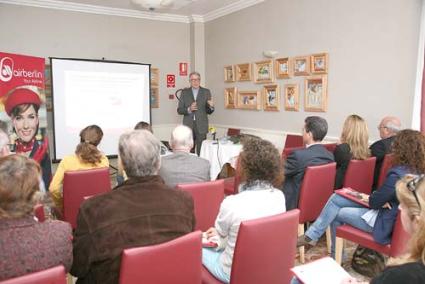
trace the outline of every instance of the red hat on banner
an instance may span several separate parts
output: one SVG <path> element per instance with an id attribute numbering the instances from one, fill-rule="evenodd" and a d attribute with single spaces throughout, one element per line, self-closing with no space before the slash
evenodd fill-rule
<path id="1" fill-rule="evenodd" d="M 38 95 L 38 94 L 31 90 L 26 88 L 20 88 L 15 90 L 8 96 L 8 97 L 5 103 L 5 107 L 6 113 L 10 116 L 13 109 L 17 106 L 23 104 L 34 104 L 38 106 L 42 105 L 41 104 L 41 101 Z"/>

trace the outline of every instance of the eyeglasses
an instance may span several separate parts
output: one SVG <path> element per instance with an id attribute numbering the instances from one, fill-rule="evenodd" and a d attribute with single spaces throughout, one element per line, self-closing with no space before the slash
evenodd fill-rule
<path id="1" fill-rule="evenodd" d="M 382 129 L 386 129 L 389 127 L 383 126 L 379 126 L 381 125 L 377 126 L 378 131 L 379 130 Z"/>
<path id="2" fill-rule="evenodd" d="M 421 183 L 425 175 L 423 174 L 422 174 L 415 177 L 406 184 L 408 190 L 412 192 L 415 198 L 420 209 L 421 209 L 421 205 L 417 196 L 416 191 L 419 184 L 420 183 Z"/>
<path id="3" fill-rule="evenodd" d="M 200 81 L 200 79 L 190 79 L 191 83 L 192 82 Z"/>

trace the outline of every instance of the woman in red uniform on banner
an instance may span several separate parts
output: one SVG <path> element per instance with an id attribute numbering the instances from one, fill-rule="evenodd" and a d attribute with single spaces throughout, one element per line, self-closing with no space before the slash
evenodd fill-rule
<path id="1" fill-rule="evenodd" d="M 48 151 L 48 139 L 44 129 L 39 129 L 39 119 L 38 112 L 41 105 L 41 101 L 39 95 L 35 92 L 27 88 L 17 88 L 8 95 L 5 104 L 6 113 L 10 116 L 16 137 L 15 139 L 10 139 L 16 153 L 25 155 L 33 159 L 39 163 L 42 169 L 42 175 L 45 187 L 48 188 L 51 178 L 51 163 Z"/>

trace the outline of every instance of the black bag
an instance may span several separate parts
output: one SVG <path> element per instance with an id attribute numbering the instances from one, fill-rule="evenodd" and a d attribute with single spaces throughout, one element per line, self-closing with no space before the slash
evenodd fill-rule
<path id="1" fill-rule="evenodd" d="M 373 278 L 380 274 L 384 270 L 385 266 L 385 257 L 381 254 L 371 249 L 363 247 L 359 245 L 354 252 L 351 264 L 353 269 L 358 273 L 368 277 Z"/>

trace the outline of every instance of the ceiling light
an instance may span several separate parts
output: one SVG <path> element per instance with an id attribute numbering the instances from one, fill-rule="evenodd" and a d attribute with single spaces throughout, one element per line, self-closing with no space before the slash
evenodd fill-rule
<path id="1" fill-rule="evenodd" d="M 152 10 L 160 8 L 166 8 L 172 5 L 174 1 L 175 0 L 131 0 L 133 3 L 147 9 Z"/>

